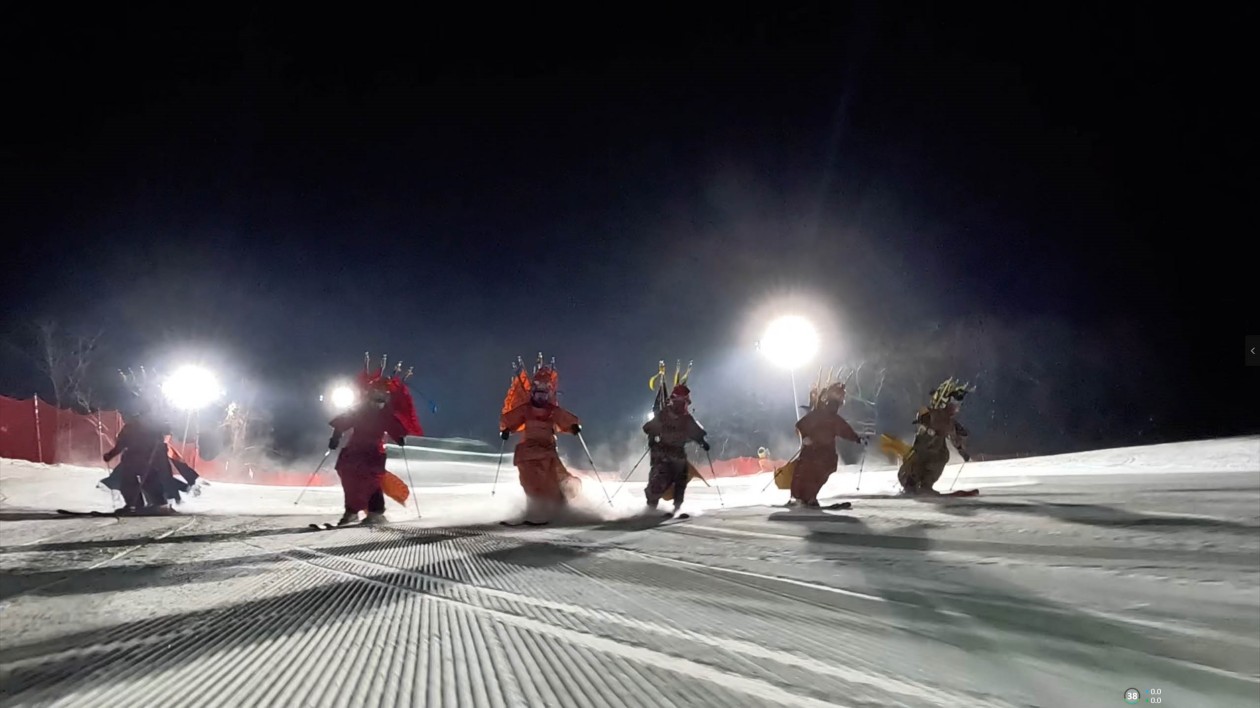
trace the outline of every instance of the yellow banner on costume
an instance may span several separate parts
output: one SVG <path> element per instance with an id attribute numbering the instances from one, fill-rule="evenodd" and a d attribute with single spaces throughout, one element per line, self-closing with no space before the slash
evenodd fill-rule
<path id="1" fill-rule="evenodd" d="M 794 459 L 775 471 L 774 478 L 775 486 L 781 490 L 787 490 L 791 488 L 795 465 L 798 462 Z"/>
<path id="2" fill-rule="evenodd" d="M 911 445 L 885 434 L 881 434 L 879 441 L 879 448 L 894 464 L 903 460 L 908 456 L 912 449 Z"/>

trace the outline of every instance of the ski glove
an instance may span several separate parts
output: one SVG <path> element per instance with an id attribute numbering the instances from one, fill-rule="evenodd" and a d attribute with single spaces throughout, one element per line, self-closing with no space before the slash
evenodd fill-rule
<path id="1" fill-rule="evenodd" d="M 506 430 L 501 430 L 500 436 L 502 440 L 508 440 L 510 436 L 510 431 Z"/>
<path id="2" fill-rule="evenodd" d="M 706 441 L 700 441 L 700 444 L 701 448 L 707 452 L 711 450 L 711 445 Z"/>
<path id="3" fill-rule="evenodd" d="M 969 462 L 971 458 L 970 453 L 965 451 L 960 451 L 960 454 L 964 462 Z"/>
<path id="4" fill-rule="evenodd" d="M 394 439 L 397 446 L 402 447 L 406 446 L 405 445 L 405 437 L 399 437 Z"/>
<path id="5" fill-rule="evenodd" d="M 332 450 L 337 448 L 339 444 L 340 440 L 340 434 L 335 434 L 330 437 L 329 444 L 329 449 Z"/>
<path id="6" fill-rule="evenodd" d="M 582 429 L 579 424 L 574 424 L 571 428 L 572 434 L 576 435 L 580 435 Z"/>

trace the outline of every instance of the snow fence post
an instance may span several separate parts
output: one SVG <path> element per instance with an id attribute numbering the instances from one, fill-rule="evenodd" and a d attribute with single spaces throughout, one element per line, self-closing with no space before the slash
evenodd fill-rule
<path id="1" fill-rule="evenodd" d="M 37 443 L 37 454 L 41 465 L 44 461 L 42 443 L 42 433 L 40 424 L 39 403 L 38 394 L 34 394 L 33 399 L 35 428 Z"/>
<path id="2" fill-rule="evenodd" d="M 98 444 L 100 456 L 103 461 L 104 454 L 103 429 L 101 415 L 101 411 L 97 409 L 96 416 L 96 420 L 98 432 Z M 106 469 L 110 469 L 108 463 L 104 463 Z"/>

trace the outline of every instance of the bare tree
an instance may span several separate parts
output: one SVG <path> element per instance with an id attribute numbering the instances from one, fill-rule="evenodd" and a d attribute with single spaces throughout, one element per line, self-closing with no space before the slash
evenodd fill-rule
<path id="1" fill-rule="evenodd" d="M 55 404 L 60 408 L 73 406 L 89 412 L 93 410 L 93 393 L 89 375 L 100 334 L 85 335 L 66 332 L 55 321 L 44 321 L 37 326 L 38 355 L 35 359 L 52 384 Z"/>

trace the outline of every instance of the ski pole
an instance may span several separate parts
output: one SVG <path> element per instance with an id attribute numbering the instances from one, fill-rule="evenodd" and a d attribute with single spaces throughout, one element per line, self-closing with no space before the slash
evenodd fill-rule
<path id="1" fill-rule="evenodd" d="M 310 485 L 318 474 L 324 463 L 332 452 L 330 448 L 325 454 L 308 480 L 308 481 L 296 501 L 295 499 L 294 505 L 298 505 Z"/>
<path id="2" fill-rule="evenodd" d="M 720 505 L 724 508 L 724 502 L 722 492 L 718 483 L 714 466 L 709 452 L 706 448 L 705 452 L 710 466 L 711 474 L 714 480 L 713 486 L 716 488 L 719 496 Z"/>
<path id="3" fill-rule="evenodd" d="M 864 467 L 865 459 L 867 455 L 867 450 L 864 442 L 864 449 L 862 457 L 860 462 L 856 488 L 858 490 L 860 490 L 860 484 L 863 471 Z"/>
<path id="4" fill-rule="evenodd" d="M 646 448 L 643 454 L 627 474 L 622 480 L 612 496 L 612 499 L 616 497 L 624 486 L 630 476 L 632 476 L 635 471 L 647 455 L 650 448 Z"/>
<path id="5" fill-rule="evenodd" d="M 601 487 L 604 492 L 609 505 L 612 506 L 612 500 L 605 487 L 602 482 L 602 478 L 598 472 L 588 447 L 583 437 L 578 431 L 577 436 L 582 445 L 593 470 Z"/>
<path id="6" fill-rule="evenodd" d="M 405 438 L 402 443 L 399 445 L 404 462 L 404 466 L 408 479 L 408 483 L 411 488 L 411 493 L 417 514 L 417 519 L 421 518 L 421 514 L 418 502 L 418 494 L 415 487 L 413 479 L 410 472 L 405 443 Z"/>
<path id="7" fill-rule="evenodd" d="M 506 442 L 506 438 L 502 438 L 500 450 L 496 467 L 496 472 L 492 486 L 492 497 L 495 496 L 497 485 L 502 463 L 502 459 Z"/>
<path id="8" fill-rule="evenodd" d="M 962 470 L 965 466 L 967 464 L 967 460 L 965 460 L 960 466 L 957 471 L 954 479 L 950 486 L 949 491 L 953 491 L 955 485 L 960 475 Z"/>

